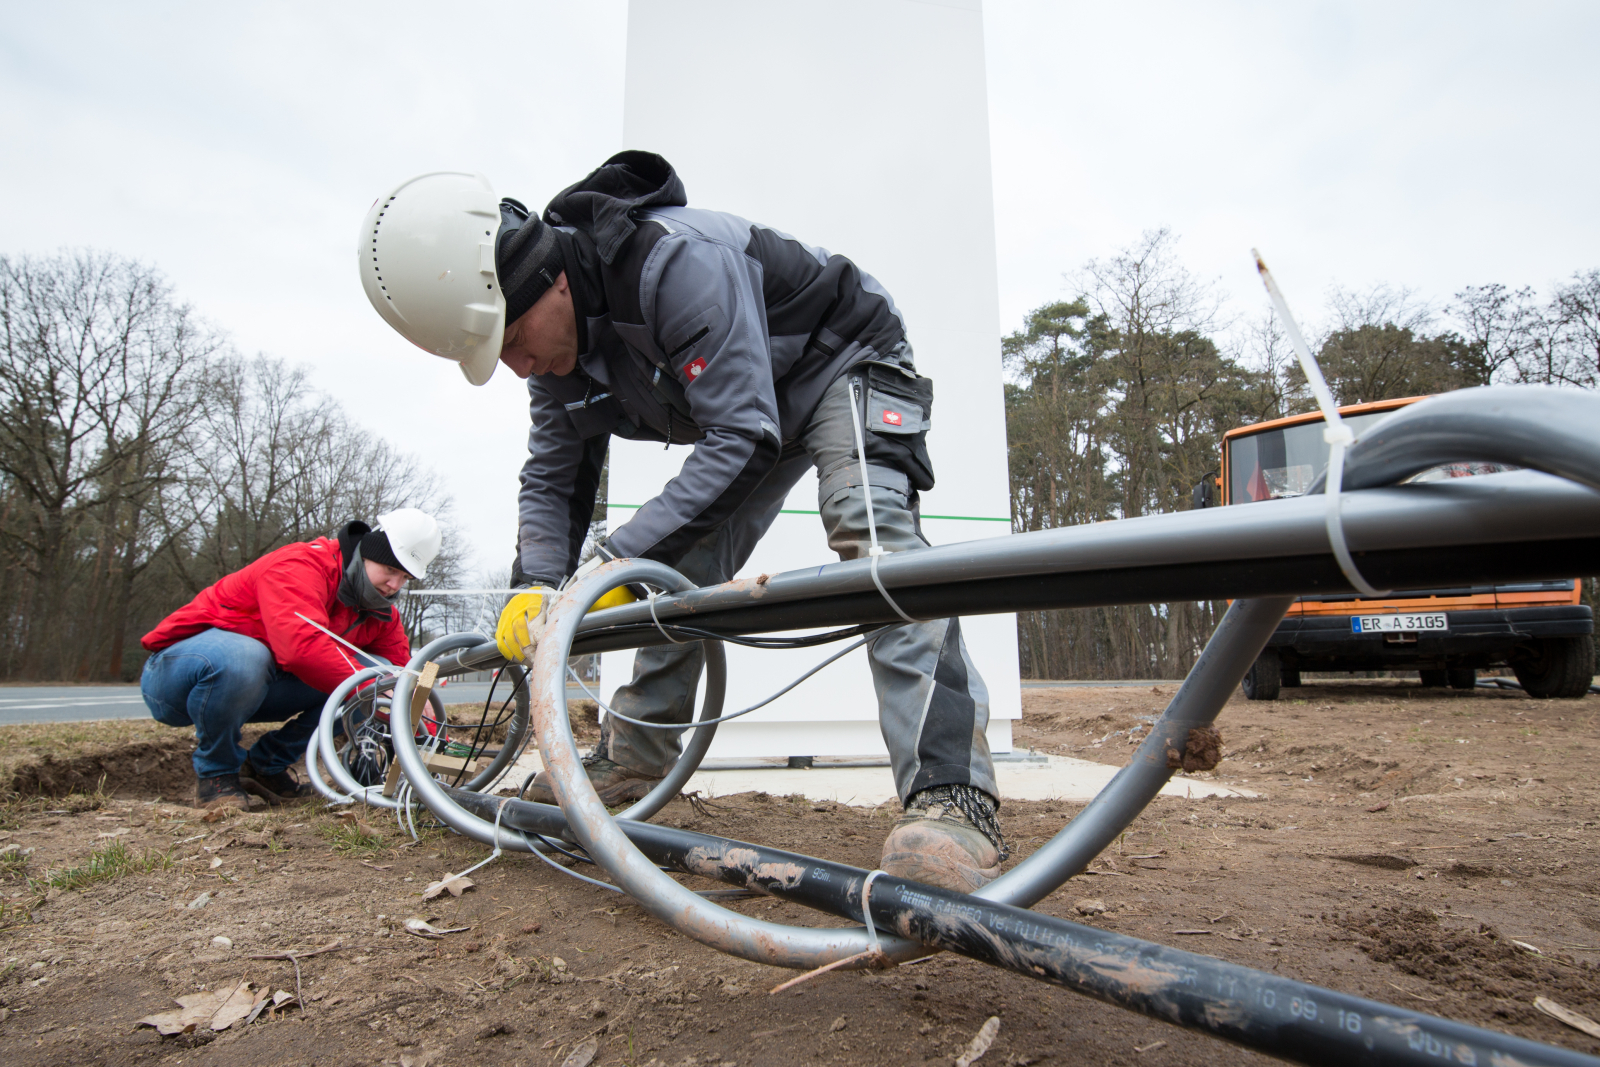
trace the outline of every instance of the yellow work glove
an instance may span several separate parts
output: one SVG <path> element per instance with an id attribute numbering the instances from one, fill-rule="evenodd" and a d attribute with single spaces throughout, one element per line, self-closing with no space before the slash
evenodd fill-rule
<path id="1" fill-rule="evenodd" d="M 524 649 L 535 650 L 548 622 L 543 592 L 529 591 L 514 595 L 503 610 L 495 632 L 497 646 L 504 657 L 511 662 L 525 662 Z M 625 587 L 618 587 L 600 598 L 590 611 L 624 605 L 636 601 L 637 597 Z"/>

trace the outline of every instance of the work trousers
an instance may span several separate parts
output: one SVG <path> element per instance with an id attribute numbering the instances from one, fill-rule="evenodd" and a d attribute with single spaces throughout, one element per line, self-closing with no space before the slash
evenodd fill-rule
<path id="1" fill-rule="evenodd" d="M 902 802 L 923 789 L 944 784 L 967 784 L 999 798 L 985 732 L 988 719 L 988 693 L 962 639 L 959 618 L 904 624 L 886 632 L 868 646 L 882 735 L 890 754 L 897 791 Z M 819 510 L 830 548 L 843 560 L 867 557 L 870 544 L 866 507 L 855 443 L 850 384 L 854 371 L 830 386 L 803 432 L 774 469 L 723 525 L 700 540 L 676 567 L 687 579 L 703 587 L 731 580 L 774 521 L 794 484 L 814 465 L 819 477 Z M 636 651 L 633 679 L 617 690 L 611 703 L 620 713 L 649 722 L 684 723 L 692 719 L 694 695 L 705 658 L 701 643 L 649 646 Z M 870 463 L 868 471 L 879 544 L 889 553 L 923 546 L 915 495 L 905 473 Z M 636 772 L 663 775 L 681 753 L 682 731 L 653 730 L 606 718 L 596 752 Z"/>
<path id="2" fill-rule="evenodd" d="M 212 628 L 178 642 L 149 657 L 141 674 L 141 691 L 154 719 L 174 727 L 194 726 L 197 744 L 192 763 L 200 779 L 238 772 L 247 756 L 255 770 L 268 776 L 286 770 L 302 756 L 318 723 L 327 696 L 278 666 L 268 646 L 247 636 Z M 240 743 L 244 723 L 283 722 L 283 726 L 260 737 L 247 752 Z"/>

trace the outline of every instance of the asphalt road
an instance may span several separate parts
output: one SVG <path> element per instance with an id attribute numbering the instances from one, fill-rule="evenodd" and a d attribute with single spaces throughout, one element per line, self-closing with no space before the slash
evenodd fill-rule
<path id="1" fill-rule="evenodd" d="M 115 686 L 38 686 L 20 687 L 0 686 L 0 725 L 143 718 L 150 715 L 136 685 Z M 440 694 L 446 703 L 481 703 L 489 694 L 490 682 L 455 682 L 442 689 Z M 569 687 L 569 696 L 576 698 L 584 695 L 574 687 Z M 499 693 L 506 694 L 506 688 L 502 685 Z"/>
<path id="2" fill-rule="evenodd" d="M 0 687 L 0 724 L 45 723 L 147 717 L 149 713 L 136 685 L 116 686 L 72 686 Z"/>

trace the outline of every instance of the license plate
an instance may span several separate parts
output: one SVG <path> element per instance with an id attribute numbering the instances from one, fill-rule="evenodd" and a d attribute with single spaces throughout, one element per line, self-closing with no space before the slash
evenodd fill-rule
<path id="1" fill-rule="evenodd" d="M 1380 633 L 1448 630 L 1447 614 L 1442 613 L 1422 613 L 1358 616 L 1351 618 L 1352 633 Z"/>

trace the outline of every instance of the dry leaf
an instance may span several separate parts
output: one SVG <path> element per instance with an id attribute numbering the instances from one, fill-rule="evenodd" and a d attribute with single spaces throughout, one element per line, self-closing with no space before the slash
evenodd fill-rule
<path id="1" fill-rule="evenodd" d="M 471 927 L 449 928 L 436 928 L 426 921 L 418 917 L 406 919 L 404 927 L 407 931 L 417 936 L 427 939 L 440 939 L 443 935 L 467 931 Z"/>
<path id="2" fill-rule="evenodd" d="M 249 983 L 241 981 L 221 1004 L 210 1020 L 209 1027 L 215 1031 L 225 1030 L 249 1016 L 256 1003 L 257 997 L 252 991 Z"/>
<path id="3" fill-rule="evenodd" d="M 249 983 L 242 980 L 222 990 L 197 992 L 176 998 L 179 1010 L 149 1015 L 137 1021 L 136 1025 L 148 1025 L 156 1028 L 162 1035 L 189 1033 L 203 1026 L 207 1029 L 219 1031 L 253 1019 L 266 994 L 253 992 Z"/>
<path id="4" fill-rule="evenodd" d="M 590 1037 L 577 1045 L 562 1062 L 561 1067 L 587 1067 L 596 1056 L 598 1049 L 598 1040 L 594 1037 Z"/>
<path id="5" fill-rule="evenodd" d="M 353 811 L 342 811 L 336 817 L 347 825 L 352 826 L 360 832 L 369 835 L 377 835 L 378 831 Z"/>
<path id="6" fill-rule="evenodd" d="M 427 900 L 440 896 L 443 892 L 448 891 L 455 897 L 459 897 L 467 890 L 475 887 L 475 883 L 470 879 L 460 875 L 453 875 L 447 872 L 443 878 L 429 885 L 424 892 L 422 899 Z"/>
<path id="7" fill-rule="evenodd" d="M 1535 999 L 1535 1007 L 1542 1012 L 1571 1027 L 1596 1038 L 1600 1038 L 1600 1023 L 1569 1009 L 1550 999 L 1540 996 Z"/>
<path id="8" fill-rule="evenodd" d="M 998 1017 L 990 1017 L 983 1025 L 962 1054 L 955 1061 L 957 1067 L 968 1067 L 984 1056 L 991 1046 L 1000 1028 L 1000 1021 Z"/>

